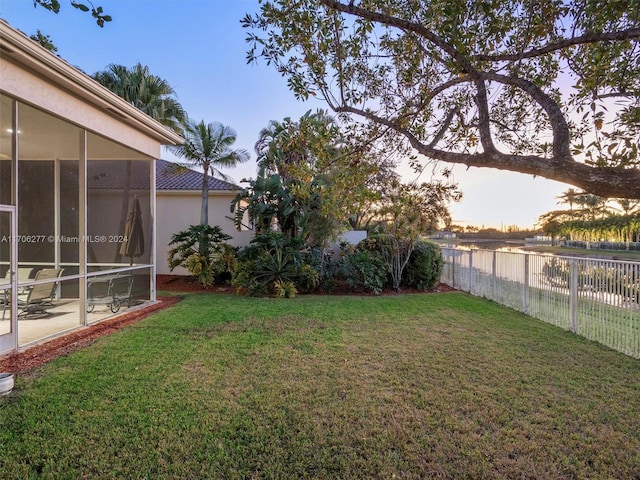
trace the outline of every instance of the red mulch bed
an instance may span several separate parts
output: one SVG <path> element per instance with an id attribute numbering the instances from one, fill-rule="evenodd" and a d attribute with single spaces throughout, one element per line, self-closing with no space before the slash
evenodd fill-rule
<path id="1" fill-rule="evenodd" d="M 185 276 L 163 275 L 157 275 L 157 289 L 162 291 L 183 292 L 231 293 L 232 294 L 236 293 L 235 287 L 226 285 L 220 286 L 214 286 L 209 288 L 205 288 L 193 277 Z M 456 290 L 446 284 L 440 283 L 434 290 L 427 292 L 415 289 L 408 288 L 404 288 L 400 291 L 389 289 L 383 290 L 380 295 L 424 294 L 450 292 Z M 332 295 L 375 295 L 369 290 L 352 290 L 345 284 L 341 285 L 337 285 L 330 293 Z M 317 294 L 326 294 L 321 291 Z"/>
<path id="2" fill-rule="evenodd" d="M 157 290 L 184 293 L 202 292 L 215 293 L 235 293 L 235 287 L 226 285 L 220 286 L 216 285 L 205 289 L 195 278 L 190 276 L 168 275 L 156 275 L 156 286 Z"/>
<path id="3" fill-rule="evenodd" d="M 67 355 L 94 342 L 101 337 L 113 333 L 146 317 L 155 312 L 171 306 L 180 301 L 182 296 L 158 296 L 159 303 L 150 306 L 139 310 L 121 315 L 28 348 L 19 352 L 0 357 L 0 372 L 21 373 L 34 369 L 57 357 Z M 209 288 L 203 288 L 196 280 L 191 277 L 167 275 L 158 275 L 156 285 L 158 290 L 180 293 L 204 292 L 211 293 L 235 293 L 235 288 L 230 286 L 216 286 Z M 404 288 L 402 291 L 384 290 L 381 295 L 416 294 L 425 292 Z M 343 288 L 331 292 L 335 295 L 371 295 L 371 293 L 362 291 L 356 292 Z M 439 284 L 431 293 L 439 293 L 453 291 L 454 289 L 444 284 Z"/>

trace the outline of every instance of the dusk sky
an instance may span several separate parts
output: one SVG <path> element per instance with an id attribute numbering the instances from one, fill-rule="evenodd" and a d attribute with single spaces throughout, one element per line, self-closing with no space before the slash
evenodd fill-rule
<path id="1" fill-rule="evenodd" d="M 247 177 L 256 177 L 254 145 L 260 131 L 270 120 L 297 119 L 307 111 L 326 107 L 319 101 L 299 102 L 287 88 L 286 79 L 263 62 L 256 64 L 246 64 L 246 30 L 241 27 L 239 19 L 258 10 L 258 0 L 93 0 L 94 5 L 103 7 L 105 12 L 114 18 L 101 29 L 88 14 L 84 14 L 71 7 L 69 0 L 61 0 L 61 12 L 56 15 L 40 7 L 34 8 L 32 0 L 0 0 L 0 17 L 29 36 L 39 29 L 57 46 L 59 56 L 88 74 L 103 70 L 111 63 L 133 66 L 138 62 L 149 67 L 150 71 L 168 81 L 176 91 L 178 99 L 191 118 L 208 122 L 218 121 L 235 129 L 239 135 L 235 146 L 251 151 L 251 160 L 237 169 L 225 172 L 237 182 Z M 557 198 L 569 185 L 515 173 L 454 166 L 454 176 L 464 194 L 463 201 L 450 205 L 454 223 L 500 228 L 514 225 L 532 227 L 539 215 L 558 208 Z M 173 156 L 167 153 L 163 157 L 171 161 Z"/>

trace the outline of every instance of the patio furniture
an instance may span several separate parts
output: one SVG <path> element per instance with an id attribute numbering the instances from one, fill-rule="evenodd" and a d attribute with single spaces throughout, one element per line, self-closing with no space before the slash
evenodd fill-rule
<path id="1" fill-rule="evenodd" d="M 5 318 L 6 311 L 9 307 L 9 290 L 4 289 L 0 295 L 0 305 L 2 308 L 2 320 L 6 319 Z M 28 281 L 34 268 L 26 267 L 18 267 L 18 282 Z M 11 281 L 11 271 L 8 269 L 5 273 L 4 279 L 8 285 Z M 18 287 L 18 294 L 26 294 L 31 287 Z"/>
<path id="2" fill-rule="evenodd" d="M 127 306 L 131 307 L 131 294 L 134 276 L 130 274 L 117 274 L 113 275 L 104 275 L 93 277 L 88 280 L 87 287 L 88 296 L 87 299 L 87 313 L 91 313 L 95 308 L 96 305 L 105 305 L 109 307 L 112 313 L 117 313 L 125 299 L 127 302 Z"/>
<path id="3" fill-rule="evenodd" d="M 2 320 L 6 319 L 5 318 L 6 311 L 9 307 L 9 291 L 8 289 L 4 289 L 0 291 L 0 305 L 2 309 Z"/>
<path id="4" fill-rule="evenodd" d="M 18 308 L 19 312 L 18 316 L 27 316 L 31 314 L 45 314 L 50 317 L 51 313 L 47 311 L 54 306 L 52 302 L 55 297 L 59 281 L 33 285 L 26 294 L 18 295 Z M 63 268 L 55 268 L 53 269 L 42 269 L 36 273 L 35 282 L 40 281 L 58 278 L 62 275 Z"/>
<path id="5" fill-rule="evenodd" d="M 33 268 L 25 267 L 18 267 L 18 280 L 19 282 L 28 280 L 30 277 L 33 270 Z M 10 270 L 7 270 L 3 279 L 6 280 L 8 284 L 11 280 L 11 274 Z"/>

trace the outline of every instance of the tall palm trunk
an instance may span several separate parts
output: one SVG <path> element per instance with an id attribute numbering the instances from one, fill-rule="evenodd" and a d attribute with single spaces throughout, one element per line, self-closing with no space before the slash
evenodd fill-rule
<path id="1" fill-rule="evenodd" d="M 201 212 L 200 225 L 208 225 L 208 195 L 209 189 L 208 180 L 209 168 L 210 166 L 208 162 L 203 165 L 204 173 L 202 180 L 202 199 Z M 207 236 L 203 230 L 200 237 L 199 252 L 203 256 L 207 254 Z"/>

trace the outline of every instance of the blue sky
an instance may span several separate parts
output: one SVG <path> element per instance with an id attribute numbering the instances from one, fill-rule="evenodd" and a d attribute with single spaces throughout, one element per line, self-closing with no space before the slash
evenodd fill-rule
<path id="1" fill-rule="evenodd" d="M 298 118 L 308 110 L 325 107 L 320 101 L 299 102 L 287 88 L 286 80 L 264 63 L 247 65 L 246 60 L 246 33 L 239 21 L 245 14 L 258 11 L 258 0 L 93 0 L 94 5 L 101 5 L 114 20 L 99 29 L 89 14 L 83 14 L 70 6 L 69 0 L 61 0 L 61 12 L 57 16 L 40 7 L 34 9 L 32 0 L 0 0 L 0 16 L 12 26 L 29 35 L 40 29 L 58 48 L 58 55 L 90 75 L 112 63 L 120 64 L 130 67 L 139 62 L 149 67 L 151 72 L 167 80 L 177 92 L 177 97 L 191 118 L 208 122 L 219 121 L 234 128 L 238 134 L 236 146 L 247 149 L 253 156 L 249 163 L 227 173 L 238 182 L 243 178 L 255 176 L 255 156 L 253 148 L 259 132 L 271 120 L 281 120 L 286 117 Z M 567 189 L 568 185 L 514 173 L 456 166 L 453 172 L 464 194 L 463 201 L 450 207 L 454 222 L 499 228 L 511 225 L 531 227 L 540 214 L 558 208 L 556 196 Z M 164 158 L 173 159 L 168 153 Z"/>

